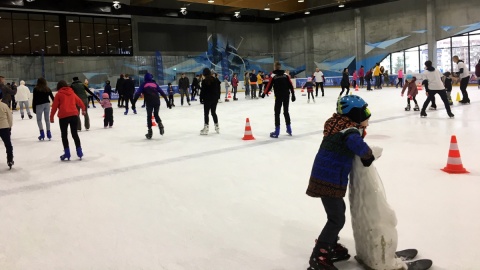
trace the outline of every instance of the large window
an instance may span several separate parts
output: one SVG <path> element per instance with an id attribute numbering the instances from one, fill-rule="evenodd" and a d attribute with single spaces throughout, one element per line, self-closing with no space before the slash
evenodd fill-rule
<path id="1" fill-rule="evenodd" d="M 132 46 L 131 19 L 125 19 L 85 16 L 69 16 L 37 13 L 17 12 L 2 12 L 0 14 L 0 55 L 96 55 L 131 55 L 133 51 Z"/>
<path id="2" fill-rule="evenodd" d="M 420 71 L 420 64 L 419 49 L 418 47 L 414 47 L 405 51 L 405 57 L 406 73 L 419 73 Z"/>

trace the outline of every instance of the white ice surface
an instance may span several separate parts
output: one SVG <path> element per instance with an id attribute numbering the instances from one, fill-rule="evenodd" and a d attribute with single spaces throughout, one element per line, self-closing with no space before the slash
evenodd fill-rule
<path id="1" fill-rule="evenodd" d="M 288 137 L 282 124 L 280 139 L 272 139 L 267 136 L 273 130 L 273 97 L 257 100 L 245 100 L 241 92 L 239 102 L 222 103 L 217 107 L 222 134 L 198 135 L 203 123 L 203 107 L 196 102 L 182 108 L 177 97 L 175 109 L 167 110 L 163 104 L 160 113 L 166 129 L 162 138 L 155 128 L 153 140 L 146 140 L 145 109 L 138 108 L 139 114 L 124 116 L 122 109 L 114 109 L 115 123 L 113 129 L 103 130 L 102 108 L 90 109 L 92 129 L 79 133 L 85 155 L 81 162 L 74 156 L 70 162 L 59 162 L 62 148 L 57 118 L 52 130 L 53 141 L 38 142 L 36 120 L 20 120 L 19 112 L 14 113 L 13 139 L 15 167 L 8 172 L 4 155 L 0 159 L 0 270 L 123 270 L 150 269 L 255 270 L 306 269 L 315 240 L 326 222 L 326 216 L 320 200 L 305 195 L 313 161 L 321 141 L 324 121 L 334 113 L 336 98 L 340 89 L 326 89 L 326 97 L 317 99 L 317 103 L 309 103 L 297 90 L 297 101 L 290 106 L 294 136 Z M 434 260 L 434 270 L 480 269 L 478 259 L 480 255 L 480 170 L 479 163 L 480 143 L 480 91 L 470 85 L 471 106 L 454 105 L 455 119 L 449 119 L 438 97 L 438 112 L 428 111 L 428 118 L 421 119 L 416 111 L 404 112 L 406 100 L 400 97 L 400 89 L 389 88 L 371 92 L 356 92 L 368 101 L 372 117 L 366 140 L 385 149 L 376 166 L 385 186 L 388 201 L 396 213 L 398 221 L 399 249 L 418 248 L 420 257 Z M 446 165 L 450 137 L 454 133 L 457 137 L 464 165 L 472 173 L 467 175 L 449 175 L 440 170 Z M 349 209 L 347 204 L 347 220 L 340 240 L 355 254 Z M 255 141 L 242 141 L 246 117 L 250 118 Z M 361 269 L 352 257 L 349 261 L 336 264 L 340 269 Z M 418 98 L 421 103 L 426 99 L 422 90 Z"/>

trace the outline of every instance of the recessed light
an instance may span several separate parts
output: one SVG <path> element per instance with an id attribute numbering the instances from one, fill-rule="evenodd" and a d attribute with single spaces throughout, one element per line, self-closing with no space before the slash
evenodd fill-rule
<path id="1" fill-rule="evenodd" d="M 73 23 L 75 21 L 73 20 L 68 20 L 69 23 Z"/>
<path id="2" fill-rule="evenodd" d="M 266 11 L 270 10 L 270 6 L 271 5 L 267 4 L 264 9 L 264 10 L 268 10 Z"/>
<path id="3" fill-rule="evenodd" d="M 305 11 L 304 14 L 309 15 L 310 13 L 310 11 Z"/>
<path id="4" fill-rule="evenodd" d="M 214 0 L 209 0 L 206 2 L 210 3 L 214 3 Z"/>
<path id="5" fill-rule="evenodd" d="M 281 19 L 278 17 L 275 18 L 276 22 L 277 21 Z"/>
<path id="6" fill-rule="evenodd" d="M 303 3 L 305 1 L 303 0 L 298 0 L 298 2 Z"/>
<path id="7" fill-rule="evenodd" d="M 344 4 L 340 4 L 339 7 L 340 8 L 342 8 L 346 6 Z"/>
<path id="8" fill-rule="evenodd" d="M 98 32 L 99 36 L 100 35 L 104 34 L 102 32 Z"/>
<path id="9" fill-rule="evenodd" d="M 76 41 L 78 41 L 78 38 L 73 39 Z"/>
<path id="10" fill-rule="evenodd" d="M 43 31 L 46 33 L 48 33 L 48 30 Z"/>
<path id="11" fill-rule="evenodd" d="M 59 26 L 58 25 L 54 25 L 54 28 L 59 28 Z"/>

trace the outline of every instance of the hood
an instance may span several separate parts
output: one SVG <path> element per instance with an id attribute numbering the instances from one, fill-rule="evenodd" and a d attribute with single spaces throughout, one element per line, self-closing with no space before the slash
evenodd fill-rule
<path id="1" fill-rule="evenodd" d="M 279 76 L 284 74 L 286 72 L 283 70 L 274 70 L 272 73 Z"/>
<path id="2" fill-rule="evenodd" d="M 417 79 L 416 77 L 412 77 L 410 80 L 410 83 L 415 83 Z"/>
<path id="3" fill-rule="evenodd" d="M 331 118 L 327 120 L 325 124 L 324 135 L 325 136 L 331 135 L 339 132 L 345 129 L 353 127 L 358 127 L 358 124 L 352 121 L 349 117 L 335 113 Z"/>
<path id="4" fill-rule="evenodd" d="M 73 94 L 75 94 L 72 88 L 68 87 L 62 87 L 62 88 L 58 90 L 58 94 L 63 94 L 69 96 Z"/>
<path id="5" fill-rule="evenodd" d="M 150 82 L 153 81 L 153 75 L 150 73 L 146 73 L 144 77 L 144 81 L 146 82 Z"/>
<path id="6" fill-rule="evenodd" d="M 435 71 L 435 68 L 433 67 L 428 67 L 427 70 L 430 71 Z"/>

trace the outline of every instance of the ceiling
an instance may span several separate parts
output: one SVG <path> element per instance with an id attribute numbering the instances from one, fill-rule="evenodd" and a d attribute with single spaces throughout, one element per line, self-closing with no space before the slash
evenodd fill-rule
<path id="1" fill-rule="evenodd" d="M 25 8 L 39 10 L 76 11 L 76 12 L 121 15 L 127 15 L 150 16 L 216 20 L 247 21 L 273 23 L 278 16 L 282 21 L 293 19 L 302 18 L 309 16 L 336 12 L 347 9 L 352 9 L 389 2 L 398 1 L 400 0 L 304 0 L 302 3 L 297 0 L 214 0 L 213 4 L 205 0 L 118 0 L 122 7 L 118 9 L 113 8 L 112 4 L 113 0 L 36 0 L 29 2 L 26 0 L 0 0 L 0 7 L 8 7 Z M 182 7 L 187 8 L 187 14 L 184 15 L 179 12 Z M 234 17 L 234 12 L 240 12 L 240 16 Z M 344 4 L 344 7 L 339 7 L 340 4 Z M 264 10 L 268 6 L 270 10 Z M 304 12 L 311 12 L 308 15 Z"/>

